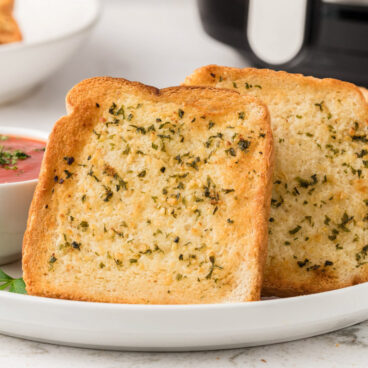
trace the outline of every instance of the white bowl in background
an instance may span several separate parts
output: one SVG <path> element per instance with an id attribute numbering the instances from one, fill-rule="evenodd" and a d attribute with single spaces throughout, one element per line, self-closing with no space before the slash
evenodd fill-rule
<path id="1" fill-rule="evenodd" d="M 11 183 L 0 183 L 0 265 L 15 261 L 21 257 L 23 235 L 25 231 L 29 208 L 38 179 L 33 179 L 24 181 Z M 44 132 L 31 129 L 16 128 L 10 127 L 0 127 L 0 135 L 11 135 L 41 140 L 46 142 L 48 134 Z"/>
<path id="2" fill-rule="evenodd" d="M 15 17 L 20 27 L 23 37 L 23 41 L 15 43 L 0 45 L 0 104 L 11 101 L 26 93 L 58 69 L 78 48 L 89 34 L 96 23 L 100 12 L 100 0 L 16 0 Z"/>

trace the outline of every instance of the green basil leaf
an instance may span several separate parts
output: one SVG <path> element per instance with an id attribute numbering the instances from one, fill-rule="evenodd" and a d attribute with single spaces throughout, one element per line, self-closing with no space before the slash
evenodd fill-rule
<path id="1" fill-rule="evenodd" d="M 24 281 L 22 278 L 19 278 L 15 279 L 10 276 L 0 269 L 0 290 L 4 290 L 8 289 L 9 293 L 10 292 L 21 294 L 26 294 L 26 289 Z"/>
<path id="2" fill-rule="evenodd" d="M 9 291 L 10 292 L 21 294 L 26 294 L 26 287 L 23 279 L 21 278 L 13 280 L 10 286 Z"/>

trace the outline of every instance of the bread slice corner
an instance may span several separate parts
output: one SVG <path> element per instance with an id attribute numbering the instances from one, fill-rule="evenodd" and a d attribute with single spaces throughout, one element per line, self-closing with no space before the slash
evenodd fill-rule
<path id="1" fill-rule="evenodd" d="M 368 102 L 368 90 L 366 88 L 362 87 L 360 87 L 360 90 L 364 97 L 367 102 Z"/>
<path id="2" fill-rule="evenodd" d="M 14 4 L 14 0 L 0 0 L 0 45 L 3 44 L 21 41 L 22 39 L 22 35 L 18 25 L 12 14 Z"/>

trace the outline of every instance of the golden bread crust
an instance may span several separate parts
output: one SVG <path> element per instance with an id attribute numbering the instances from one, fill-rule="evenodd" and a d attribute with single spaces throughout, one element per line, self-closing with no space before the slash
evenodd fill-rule
<path id="1" fill-rule="evenodd" d="M 12 12 L 14 7 L 14 0 L 0 0 L 0 14 L 1 12 L 5 13 L 9 13 L 8 14 Z"/>
<path id="2" fill-rule="evenodd" d="M 12 14 L 14 4 L 14 0 L 0 0 L 0 45 L 14 42 L 18 42 L 22 40 L 21 32 L 17 23 Z"/>

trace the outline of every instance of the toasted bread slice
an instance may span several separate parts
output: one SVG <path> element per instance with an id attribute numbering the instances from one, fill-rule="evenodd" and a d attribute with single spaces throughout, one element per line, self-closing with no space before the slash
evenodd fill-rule
<path id="1" fill-rule="evenodd" d="M 22 40 L 22 36 L 19 27 L 17 23 L 12 15 L 12 12 L 14 4 L 14 0 L 0 0 L 0 44 L 4 44 L 8 43 L 17 42 Z"/>
<path id="2" fill-rule="evenodd" d="M 272 139 L 267 108 L 254 98 L 244 96 L 232 91 L 199 87 L 176 87 L 160 90 L 122 79 L 94 78 L 82 82 L 72 89 L 67 96 L 68 115 L 57 122 L 49 139 L 38 184 L 31 207 L 23 248 L 23 270 L 28 294 L 80 300 L 123 303 L 175 304 L 250 301 L 259 299 L 267 241 L 267 226 L 272 174 Z"/>
<path id="3" fill-rule="evenodd" d="M 351 84 L 330 79 L 319 79 L 269 70 L 239 69 L 214 66 L 208 66 L 198 70 L 186 79 L 185 84 L 224 87 L 261 98 L 269 107 L 276 154 L 269 231 L 269 245 L 263 290 L 266 295 L 288 296 L 322 291 L 344 287 L 368 280 L 368 131 L 367 127 L 368 107 L 359 89 Z"/>

